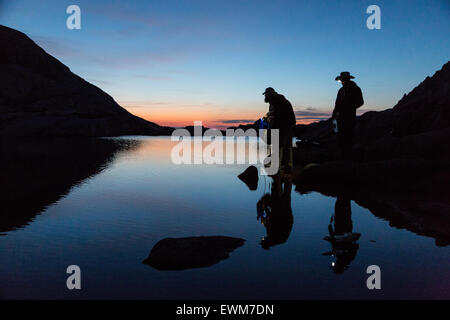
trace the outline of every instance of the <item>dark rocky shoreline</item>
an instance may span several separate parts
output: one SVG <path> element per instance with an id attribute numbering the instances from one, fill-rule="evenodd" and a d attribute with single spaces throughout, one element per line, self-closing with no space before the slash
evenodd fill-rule
<path id="1" fill-rule="evenodd" d="M 428 77 L 410 93 L 406 95 L 391 109 L 379 112 L 369 112 L 358 117 L 353 155 L 353 161 L 341 161 L 335 135 L 332 133 L 330 121 L 323 121 L 301 128 L 297 135 L 302 140 L 295 149 L 295 160 L 297 167 L 294 176 L 294 180 L 300 190 L 312 190 L 335 196 L 344 193 L 350 194 L 355 201 L 366 206 L 376 215 L 393 217 L 408 221 L 411 229 L 420 234 L 427 234 L 431 230 L 440 230 L 436 243 L 442 245 L 450 244 L 449 238 L 450 222 L 450 149 L 448 145 L 450 138 L 450 61 L 432 77 Z"/>

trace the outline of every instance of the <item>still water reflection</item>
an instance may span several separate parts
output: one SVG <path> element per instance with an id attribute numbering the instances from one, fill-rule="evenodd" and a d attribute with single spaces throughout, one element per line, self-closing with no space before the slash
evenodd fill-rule
<path id="1" fill-rule="evenodd" d="M 449 267 L 450 250 L 445 241 L 445 229 L 431 228 L 426 216 L 417 221 L 401 222 L 390 214 L 377 210 L 375 214 L 344 195 L 336 198 L 302 190 L 286 177 L 260 177 L 256 190 L 252 191 L 236 176 L 245 169 L 246 165 L 173 165 L 170 160 L 170 152 L 173 145 L 169 138 L 149 137 L 128 137 L 83 141 L 27 141 L 2 143 L 0 157 L 2 171 L 0 176 L 2 201 L 0 220 L 0 298 L 135 298 L 140 299 L 253 298 L 293 299 L 304 298 L 450 298 Z M 246 240 L 243 245 L 231 245 L 223 256 L 201 268 L 189 268 L 173 271 L 160 271 L 142 262 L 159 241 L 166 238 L 202 237 L 200 245 L 218 247 L 216 235 Z M 80 265 L 82 272 L 82 291 L 66 290 L 66 267 L 72 264 Z M 369 291 L 366 287 L 366 268 L 373 264 L 379 265 L 382 272 L 382 291 Z"/>

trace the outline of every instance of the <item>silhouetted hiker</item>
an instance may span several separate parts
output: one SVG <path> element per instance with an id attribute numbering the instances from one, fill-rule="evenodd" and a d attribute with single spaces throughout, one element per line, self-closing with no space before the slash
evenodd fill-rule
<path id="1" fill-rule="evenodd" d="M 336 257 L 336 261 L 332 263 L 332 268 L 335 273 L 343 273 L 355 257 L 359 246 L 356 242 L 359 238 L 361 234 L 352 232 L 353 226 L 351 216 L 351 200 L 344 197 L 338 196 L 335 205 L 335 212 L 331 219 L 329 226 L 328 225 L 329 236 L 325 237 L 324 239 L 330 242 L 332 246 L 332 251 L 325 254 L 326 255 L 333 255 Z"/>
<path id="2" fill-rule="evenodd" d="M 265 117 L 271 129 L 279 129 L 279 143 L 280 151 L 279 149 L 280 166 L 285 173 L 290 173 L 292 166 L 292 141 L 296 120 L 292 105 L 283 95 L 277 93 L 273 88 L 268 87 L 263 94 L 265 97 L 265 102 L 269 104 L 269 111 Z"/>
<path id="3" fill-rule="evenodd" d="M 292 183 L 290 179 L 282 180 L 279 175 L 271 177 L 273 178 L 273 182 L 271 190 L 271 194 L 266 194 L 257 202 L 257 219 L 265 226 L 267 234 L 261 241 L 261 245 L 264 249 L 268 249 L 273 246 L 286 242 L 289 237 L 293 224 L 293 218 L 291 204 L 291 197 Z"/>
<path id="4" fill-rule="evenodd" d="M 333 113 L 332 118 L 337 120 L 338 128 L 337 138 L 339 146 L 341 150 L 343 158 L 347 160 L 351 159 L 351 155 L 354 133 L 356 122 L 356 109 L 362 106 L 364 102 L 361 90 L 351 79 L 355 78 L 348 72 L 341 72 L 340 76 L 336 77 L 336 81 L 341 81 L 342 87 L 338 92 Z"/>

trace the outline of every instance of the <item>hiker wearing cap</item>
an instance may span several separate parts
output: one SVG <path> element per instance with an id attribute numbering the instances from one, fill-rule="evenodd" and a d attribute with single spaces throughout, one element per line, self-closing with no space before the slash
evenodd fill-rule
<path id="1" fill-rule="evenodd" d="M 270 128 L 279 130 L 279 142 L 280 152 L 279 152 L 281 167 L 285 173 L 289 173 L 292 167 L 292 142 L 293 134 L 296 122 L 295 115 L 291 103 L 282 95 L 277 93 L 273 88 L 268 87 L 263 94 L 265 98 L 264 102 L 269 103 L 269 111 L 265 118 L 269 124 Z"/>
<path id="2" fill-rule="evenodd" d="M 361 90 L 352 79 L 355 78 L 348 72 L 341 72 L 340 75 L 335 80 L 341 82 L 342 86 L 339 90 L 336 98 L 335 107 L 333 111 L 332 118 L 337 120 L 338 131 L 337 136 L 338 143 L 342 153 L 343 158 L 347 160 L 351 159 L 351 155 L 354 133 L 356 122 L 356 109 L 362 106 L 364 102 Z"/>

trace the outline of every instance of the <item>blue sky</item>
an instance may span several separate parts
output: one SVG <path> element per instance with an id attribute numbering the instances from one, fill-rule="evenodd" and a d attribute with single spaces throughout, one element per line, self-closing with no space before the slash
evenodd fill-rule
<path id="1" fill-rule="evenodd" d="M 308 121 L 325 117 L 331 111 L 339 85 L 333 79 L 342 71 L 351 71 L 363 91 L 366 102 L 362 110 L 382 110 L 393 106 L 402 96 L 440 68 L 450 58 L 450 5 L 448 0 L 330 1 L 136 1 L 17 0 L 0 1 L 0 23 L 24 32 L 47 51 L 69 66 L 71 70 L 109 93 L 123 106 L 132 112 L 153 121 L 164 124 L 192 124 L 192 120 L 201 120 L 210 125 L 223 125 L 224 121 L 256 119 L 268 110 L 261 94 L 266 86 L 272 86 L 287 97 L 298 111 L 299 121 Z M 66 25 L 66 9 L 71 3 L 81 7 L 81 30 L 67 30 Z M 381 9 L 381 30 L 369 30 L 366 26 L 366 7 L 376 3 Z"/>

